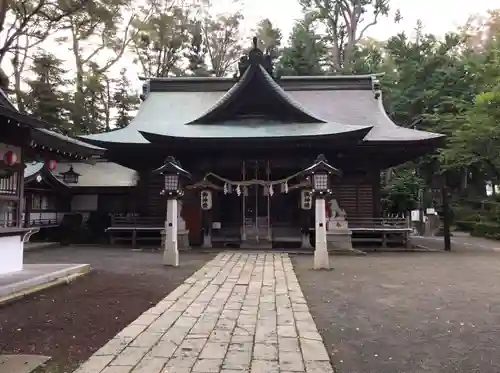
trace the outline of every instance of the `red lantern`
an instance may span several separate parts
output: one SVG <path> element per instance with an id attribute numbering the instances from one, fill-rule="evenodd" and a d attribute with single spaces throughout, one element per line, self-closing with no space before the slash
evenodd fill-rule
<path id="1" fill-rule="evenodd" d="M 9 151 L 5 153 L 3 159 L 5 164 L 9 166 L 13 166 L 16 163 L 18 159 L 17 154 L 12 151 Z"/>
<path id="2" fill-rule="evenodd" d="M 46 168 L 51 171 L 55 170 L 57 165 L 57 164 L 56 160 L 47 160 L 45 164 Z"/>

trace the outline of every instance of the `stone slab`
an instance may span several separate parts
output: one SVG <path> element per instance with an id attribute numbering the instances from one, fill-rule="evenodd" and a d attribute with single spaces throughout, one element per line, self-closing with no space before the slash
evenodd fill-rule
<path id="1" fill-rule="evenodd" d="M 219 254 L 156 305 L 141 315 L 102 348 L 81 367 L 78 373 L 99 373 L 144 372 L 149 369 L 154 373 L 183 373 L 280 372 L 302 372 L 323 369 L 327 372 L 333 371 L 323 342 L 319 334 L 293 269 L 290 259 L 286 253 L 249 253 L 225 252 Z"/>
<path id="2" fill-rule="evenodd" d="M 40 366 L 47 362 L 51 358 L 47 356 L 37 355 L 9 355 L 5 355 L 0 355 L 0 372 L 11 373 L 29 373 L 33 371 Z"/>
<path id="3" fill-rule="evenodd" d="M 21 271 L 0 275 L 0 304 L 8 303 L 25 296 L 65 282 L 69 282 L 89 272 L 91 268 L 89 264 L 25 264 Z"/>

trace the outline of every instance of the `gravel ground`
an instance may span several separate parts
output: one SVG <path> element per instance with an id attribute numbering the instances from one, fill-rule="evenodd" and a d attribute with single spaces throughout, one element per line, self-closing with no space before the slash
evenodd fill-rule
<path id="1" fill-rule="evenodd" d="M 312 314 L 323 337 L 333 363 L 339 373 L 453 373 L 499 373 L 500 367 L 500 253 L 422 253 L 370 254 L 365 257 L 332 257 L 333 271 L 311 271 L 312 257 L 302 256 L 293 257 L 294 267 Z"/>
<path id="2" fill-rule="evenodd" d="M 28 263 L 90 263 L 93 268 L 92 272 L 70 284 L 49 289 L 0 308 L 0 354 L 16 353 L 48 355 L 52 357 L 51 361 L 36 373 L 46 372 L 55 373 L 68 372 L 90 356 L 110 339 L 147 309 L 158 302 L 214 256 L 209 254 L 181 253 L 181 266 L 177 268 L 166 268 L 161 265 L 161 254 L 150 252 L 135 252 L 124 249 L 100 248 L 74 248 L 68 247 L 27 253 L 24 261 Z"/>

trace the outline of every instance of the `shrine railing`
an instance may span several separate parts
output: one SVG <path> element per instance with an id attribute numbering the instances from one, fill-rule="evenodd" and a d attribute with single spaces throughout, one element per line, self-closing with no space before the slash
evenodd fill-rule
<path id="1" fill-rule="evenodd" d="M 110 227 L 164 227 L 164 219 L 158 217 L 148 216 L 142 216 L 132 215 L 124 216 L 112 215 L 111 219 L 111 223 Z"/>
<path id="2" fill-rule="evenodd" d="M 391 217 L 387 218 L 347 218 L 349 229 L 360 230 L 370 230 L 368 229 L 377 230 L 411 230 L 410 220 L 404 217 Z"/>

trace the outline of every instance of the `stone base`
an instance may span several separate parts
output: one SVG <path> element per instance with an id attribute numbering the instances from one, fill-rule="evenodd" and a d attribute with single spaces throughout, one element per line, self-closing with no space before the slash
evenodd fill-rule
<path id="1" fill-rule="evenodd" d="M 179 250 L 188 249 L 190 248 L 189 237 L 189 230 L 178 231 L 178 246 Z"/>
<path id="2" fill-rule="evenodd" d="M 351 240 L 352 233 L 348 230 L 336 230 L 332 231 L 327 231 L 327 245 L 328 251 L 345 250 L 352 250 L 352 238 Z"/>
<path id="3" fill-rule="evenodd" d="M 189 238 L 189 230 L 184 230 L 182 231 L 178 231 L 178 237 L 177 235 L 178 245 L 178 250 L 183 250 L 190 249 Z M 161 230 L 161 245 L 162 251 L 165 246 L 165 230 Z"/>
<path id="4" fill-rule="evenodd" d="M 213 248 L 212 247 L 212 239 L 211 235 L 204 235 L 203 238 L 202 248 L 207 249 Z"/>

